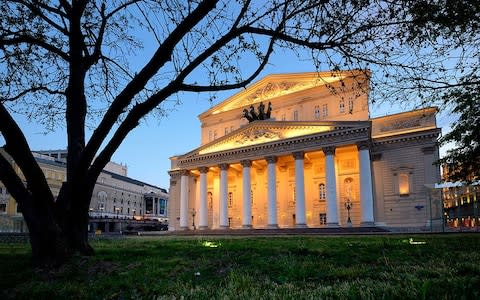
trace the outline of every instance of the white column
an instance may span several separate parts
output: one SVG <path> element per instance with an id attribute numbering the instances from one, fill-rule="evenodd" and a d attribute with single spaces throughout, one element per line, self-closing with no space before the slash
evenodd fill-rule
<path id="1" fill-rule="evenodd" d="M 200 169 L 199 167 L 200 175 L 200 197 L 199 218 L 199 230 L 203 230 L 208 228 L 208 217 L 207 196 L 207 176 L 208 168 L 206 167 L 201 167 Z"/>
<path id="2" fill-rule="evenodd" d="M 180 201 L 180 229 L 184 230 L 188 229 L 188 171 L 185 171 L 181 176 L 181 180 Z"/>
<path id="3" fill-rule="evenodd" d="M 243 177 L 242 190 L 243 201 L 242 206 L 242 228 L 252 228 L 252 220 L 251 197 L 251 176 L 250 178 L 251 160 L 243 160 L 241 162 L 243 169 L 242 173 Z"/>
<path id="4" fill-rule="evenodd" d="M 325 155 L 326 165 L 326 178 L 327 200 L 327 226 L 334 227 L 338 227 L 338 216 L 337 201 L 336 180 L 336 176 L 334 156 L 335 154 L 335 147 L 327 147 L 322 149 Z"/>
<path id="5" fill-rule="evenodd" d="M 273 156 L 265 157 L 268 164 L 268 228 L 278 228 L 277 214 L 277 210 L 276 179 L 276 167 L 277 157 Z"/>
<path id="6" fill-rule="evenodd" d="M 300 151 L 301 152 L 294 152 L 293 155 L 295 159 L 295 182 L 296 200 L 295 211 L 296 215 L 295 217 L 296 223 L 296 227 L 305 228 L 306 226 L 305 198 L 304 173 L 304 152 Z"/>
<path id="7" fill-rule="evenodd" d="M 220 228 L 224 229 L 228 228 L 228 205 L 227 201 L 228 193 L 228 171 L 229 165 L 227 164 L 221 164 L 220 166 L 219 164 L 220 170 L 220 208 L 219 206 L 220 212 Z"/>
<path id="8" fill-rule="evenodd" d="M 374 226 L 373 201 L 372 178 L 371 173 L 371 166 L 369 148 L 367 142 L 357 143 L 357 145 L 359 152 L 360 183 L 360 195 L 361 217 L 361 224 L 364 226 Z"/>

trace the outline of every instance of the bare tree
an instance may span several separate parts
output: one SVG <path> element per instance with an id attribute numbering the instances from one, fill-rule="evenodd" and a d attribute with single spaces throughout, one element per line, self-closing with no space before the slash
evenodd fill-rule
<path id="1" fill-rule="evenodd" d="M 151 1 L 147 0 L 75 1 L 9 0 L 0 3 L 0 90 L 0 132 L 6 142 L 3 148 L 8 155 L 0 156 L 0 178 L 20 206 L 30 232 L 30 239 L 35 261 L 44 264 L 61 261 L 75 251 L 88 255 L 94 254 L 87 237 L 88 208 L 97 177 L 130 131 L 136 127 L 147 114 L 161 110 L 164 101 L 184 92 L 213 92 L 245 87 L 262 71 L 275 49 L 282 47 L 302 55 L 298 48 L 310 51 L 313 65 L 318 69 L 359 69 L 380 68 L 378 79 L 387 87 L 417 76 L 417 81 L 407 81 L 418 85 L 419 79 L 435 80 L 421 75 L 430 74 L 444 63 L 436 56 L 422 61 L 417 57 L 428 52 L 416 43 L 410 43 L 412 19 L 408 0 L 403 3 L 370 0 L 306 1 L 280 0 L 257 1 L 243 0 Z M 13 117 L 12 113 L 22 113 L 51 129 L 59 124 L 66 126 L 68 143 L 67 178 L 55 202 L 44 176 L 32 155 L 26 139 Z M 10 158 L 18 165 L 26 181 L 26 186 L 14 170 Z M 85 131 L 94 130 L 87 140 Z"/>

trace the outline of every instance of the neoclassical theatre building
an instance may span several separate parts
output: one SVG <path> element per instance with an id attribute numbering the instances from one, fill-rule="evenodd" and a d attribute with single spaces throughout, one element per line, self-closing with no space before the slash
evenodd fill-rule
<path id="1" fill-rule="evenodd" d="M 436 108 L 427 108 L 374 118 L 370 118 L 368 102 L 369 76 L 359 71 L 269 75 L 200 115 L 201 127 L 201 146 L 185 154 L 171 157 L 170 183 L 169 230 L 215 229 L 374 226 L 390 228 L 429 228 L 434 220 L 441 220 L 442 209 L 440 200 L 430 198 L 426 186 L 439 182 L 441 169 L 433 163 L 438 159 L 437 138 L 441 131 L 436 125 Z"/>

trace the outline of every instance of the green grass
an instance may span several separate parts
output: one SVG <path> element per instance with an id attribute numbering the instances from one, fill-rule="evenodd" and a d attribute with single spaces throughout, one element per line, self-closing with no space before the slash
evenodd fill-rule
<path id="1" fill-rule="evenodd" d="M 56 270 L 47 272 L 31 269 L 28 244 L 0 244 L 0 299 L 236 299 L 475 299 L 480 297 L 480 234 L 465 235 L 437 235 L 338 237 L 302 236 L 280 237 L 220 238 L 204 237 L 178 238 L 162 236 L 157 238 L 130 238 L 118 240 L 99 240 L 92 243 L 98 254 L 92 258 L 76 257 L 71 263 Z M 425 244 L 411 244 L 410 237 Z"/>

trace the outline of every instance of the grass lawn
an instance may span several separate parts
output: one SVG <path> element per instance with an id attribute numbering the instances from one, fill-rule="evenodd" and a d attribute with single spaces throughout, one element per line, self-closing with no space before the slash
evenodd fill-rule
<path id="1" fill-rule="evenodd" d="M 0 244 L 0 299 L 220 299 L 480 299 L 480 234 L 450 234 L 446 235 L 326 236 L 251 237 L 172 237 L 168 236 L 152 237 L 132 237 L 116 240 L 97 240 L 92 243 L 98 254 L 91 258 L 76 257 L 71 263 L 56 270 L 48 272 L 30 269 L 29 260 L 29 246 L 25 244 Z"/>

